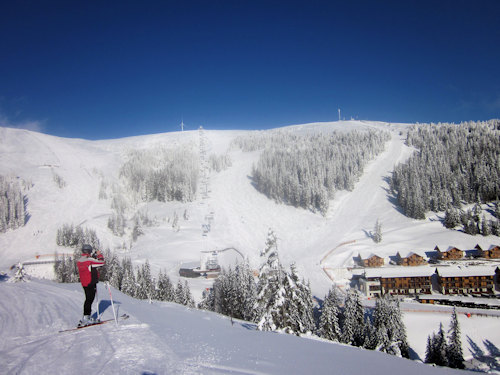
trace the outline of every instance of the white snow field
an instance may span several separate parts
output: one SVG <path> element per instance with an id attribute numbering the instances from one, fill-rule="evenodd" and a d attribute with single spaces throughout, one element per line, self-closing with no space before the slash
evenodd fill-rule
<path id="1" fill-rule="evenodd" d="M 380 129 L 390 132 L 391 136 L 384 151 L 368 164 L 352 192 L 338 191 L 325 216 L 302 209 L 278 204 L 256 191 L 249 176 L 259 156 L 258 152 L 245 153 L 228 147 L 236 136 L 251 133 L 247 131 L 203 131 L 209 154 L 228 154 L 232 161 L 232 167 L 209 176 L 207 197 L 199 195 L 194 202 L 138 203 L 127 195 L 129 219 L 140 208 L 157 221 L 155 226 L 143 228 L 144 234 L 132 243 L 129 232 L 123 237 L 114 236 L 106 225 L 111 214 L 111 190 L 124 191 L 119 178 L 119 170 L 129 150 L 179 145 L 199 149 L 200 131 L 178 132 L 100 141 L 61 138 L 18 129 L 0 128 L 0 175 L 17 178 L 30 188 L 26 190 L 29 219 L 24 227 L 0 234 L 0 271 L 5 271 L 15 264 L 31 260 L 37 255 L 72 253 L 73 249 L 56 246 L 56 232 L 64 224 L 74 224 L 95 230 L 101 242 L 119 255 L 130 257 L 136 266 L 148 259 L 154 273 L 164 268 L 175 284 L 179 276 L 178 271 L 182 264 L 199 264 L 201 251 L 234 248 L 247 257 L 254 268 L 259 267 L 259 254 L 264 245 L 268 229 L 272 228 L 279 238 L 278 249 L 283 265 L 295 262 L 300 276 L 310 281 L 313 294 L 321 300 L 334 283 L 343 288 L 348 288 L 355 256 L 374 253 L 387 259 L 397 253 L 432 251 L 436 245 L 472 249 L 478 244 L 484 249 L 500 242 L 498 237 L 471 236 L 444 228 L 436 214 L 430 214 L 426 220 L 413 220 L 402 214 L 389 194 L 387 180 L 395 164 L 405 160 L 414 151 L 404 145 L 405 133 L 409 125 L 359 121 L 342 121 L 291 126 L 286 128 L 293 132 L 321 132 Z M 82 291 L 78 285 L 61 285 L 33 280 L 25 284 L 0 283 L 2 333 L 9 332 L 8 339 L 1 344 L 0 363 L 8 373 L 34 373 L 34 366 L 42 365 L 44 361 L 31 361 L 31 357 L 47 357 L 62 367 L 64 356 L 70 357 L 69 366 L 82 370 L 94 353 L 110 353 L 96 372 L 106 373 L 123 361 L 122 373 L 224 373 L 359 373 L 361 365 L 366 373 L 386 374 L 402 361 L 380 354 L 323 342 L 254 331 L 241 322 L 232 326 L 226 318 L 169 304 L 146 304 L 116 293 L 122 303 L 120 308 L 132 317 L 119 328 L 109 324 L 73 334 L 59 335 L 54 331 L 74 324 L 81 316 Z M 498 373 L 500 366 L 494 357 L 500 354 L 500 317 L 472 315 L 469 319 L 461 312 L 463 354 L 467 359 L 482 358 Z M 404 306 L 409 343 L 414 352 L 413 358 L 424 359 L 427 336 L 437 329 L 441 321 L 447 330 L 451 313 L 448 307 L 423 308 L 420 304 L 409 303 Z M 213 280 L 187 279 L 196 301 Z M 382 224 L 383 241 L 376 245 L 369 236 L 378 218 Z M 227 251 L 218 257 L 222 265 L 232 265 L 240 256 L 235 251 Z M 30 274 L 50 278 L 50 265 L 31 266 Z M 438 371 L 411 362 L 403 371 Z M 210 233 L 204 237 L 202 227 L 207 221 L 207 214 L 213 217 Z M 108 199 L 98 199 L 102 181 L 107 185 Z M 174 231 L 171 224 L 174 214 L 179 216 L 180 230 Z M 47 372 L 69 373 L 53 365 L 47 367 Z M 65 181 L 63 187 L 57 186 L 54 175 Z M 333 372 L 339 362 L 343 371 Z M 363 361 L 357 360 L 358 353 L 363 353 Z M 148 366 L 140 366 L 142 357 Z M 369 362 L 380 364 L 380 370 Z"/>
<path id="2" fill-rule="evenodd" d="M 83 291 L 78 284 L 58 284 L 48 281 L 38 281 L 11 283 L 3 281 L 0 285 L 0 328 L 2 335 L 0 346 L 0 374 L 285 374 L 337 374 L 341 375 L 378 374 L 403 374 L 412 375 L 465 373 L 459 370 L 434 367 L 374 351 L 369 351 L 317 339 L 301 338 L 291 335 L 257 331 L 254 325 L 209 312 L 189 309 L 173 303 L 138 301 L 111 289 L 117 315 L 125 312 L 131 315 L 129 319 L 106 324 L 63 333 L 58 331 L 74 326 L 76 318 L 80 316 L 83 300 Z M 114 318 L 106 285 L 100 283 L 98 287 L 99 304 L 103 319 Z"/>

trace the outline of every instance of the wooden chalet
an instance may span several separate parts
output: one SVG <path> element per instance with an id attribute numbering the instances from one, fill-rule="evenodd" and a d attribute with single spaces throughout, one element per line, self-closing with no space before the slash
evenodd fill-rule
<path id="1" fill-rule="evenodd" d="M 484 266 L 472 267 L 439 267 L 436 271 L 438 278 L 439 289 L 442 294 L 480 294 L 485 293 L 489 294 L 493 293 L 495 285 L 495 273 L 498 272 L 498 267 L 496 268 Z"/>
<path id="2" fill-rule="evenodd" d="M 384 264 L 384 258 L 380 257 L 376 254 L 372 254 L 368 256 L 368 257 L 364 259 L 359 254 L 360 261 L 362 266 L 365 267 L 382 267 Z"/>
<path id="3" fill-rule="evenodd" d="M 360 280 L 360 289 L 369 297 L 378 297 L 386 294 L 397 295 L 407 295 L 430 294 L 432 290 L 432 277 L 435 273 L 435 268 L 423 266 L 424 267 L 416 267 L 410 270 L 406 269 L 390 268 L 366 270 L 364 275 Z"/>
<path id="4" fill-rule="evenodd" d="M 427 264 L 427 262 L 424 257 L 420 255 L 413 252 L 411 252 L 404 257 L 398 252 L 396 256 L 397 261 L 397 265 L 398 264 L 402 266 L 419 266 Z"/>
<path id="5" fill-rule="evenodd" d="M 455 247 L 450 247 L 445 251 L 441 251 L 437 245 L 434 250 L 438 251 L 437 252 L 437 258 L 443 260 L 453 260 L 462 259 L 464 256 L 464 251 L 461 250 Z"/>
<path id="6" fill-rule="evenodd" d="M 480 247 L 479 243 L 475 248 L 477 251 L 479 256 L 484 258 L 491 259 L 500 259 L 500 246 L 496 245 L 494 245 L 490 246 L 488 250 L 484 250 Z"/>

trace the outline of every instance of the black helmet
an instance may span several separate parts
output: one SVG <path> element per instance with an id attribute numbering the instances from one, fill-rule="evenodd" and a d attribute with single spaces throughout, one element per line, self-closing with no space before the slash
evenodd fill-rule
<path id="1" fill-rule="evenodd" d="M 93 249 L 92 250 L 92 246 L 88 244 L 84 244 L 83 246 L 82 244 L 82 254 L 91 254 Z"/>

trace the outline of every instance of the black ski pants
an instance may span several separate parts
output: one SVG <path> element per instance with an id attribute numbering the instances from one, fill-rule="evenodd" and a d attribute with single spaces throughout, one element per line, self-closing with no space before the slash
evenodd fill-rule
<path id="1" fill-rule="evenodd" d="M 85 294 L 86 300 L 85 298 L 84 307 L 84 315 L 90 315 L 91 313 L 91 307 L 95 297 L 96 293 L 96 284 L 89 284 L 88 286 L 84 287 L 83 287 Z"/>

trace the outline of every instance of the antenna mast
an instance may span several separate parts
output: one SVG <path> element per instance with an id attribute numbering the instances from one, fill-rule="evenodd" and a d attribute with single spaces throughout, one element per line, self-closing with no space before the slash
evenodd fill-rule
<path id="1" fill-rule="evenodd" d="M 341 119 L 341 111 L 339 107 L 338 109 L 338 120 L 340 123 Z"/>

